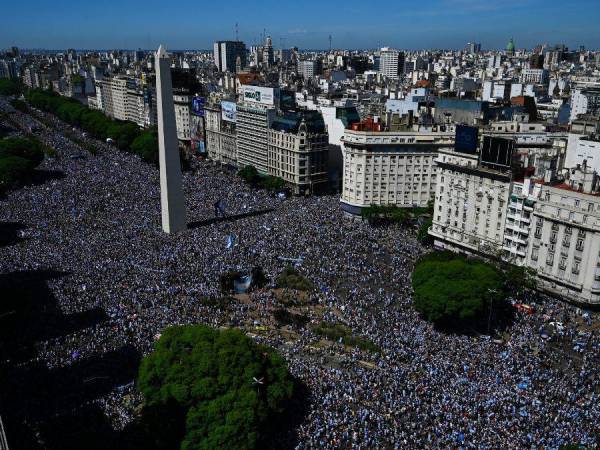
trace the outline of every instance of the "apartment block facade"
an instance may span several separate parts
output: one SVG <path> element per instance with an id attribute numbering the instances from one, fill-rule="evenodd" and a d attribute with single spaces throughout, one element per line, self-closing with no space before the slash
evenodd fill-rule
<path id="1" fill-rule="evenodd" d="M 341 200 L 342 207 L 347 213 L 359 215 L 362 209 L 372 205 L 394 205 L 402 207 L 426 206 L 436 193 L 437 173 L 436 159 L 441 149 L 451 149 L 454 144 L 454 132 L 386 132 L 346 130 L 342 139 L 344 164 L 343 185 Z"/>

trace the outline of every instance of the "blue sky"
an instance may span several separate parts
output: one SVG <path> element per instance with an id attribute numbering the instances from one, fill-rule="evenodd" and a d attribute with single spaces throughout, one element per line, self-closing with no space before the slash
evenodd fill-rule
<path id="1" fill-rule="evenodd" d="M 600 0 L 390 0 L 383 2 L 348 0 L 225 0 L 160 0 L 114 1 L 30 0 L 18 2 L 7 2 L 2 7 L 3 16 L 0 31 L 0 49 L 14 45 L 24 48 L 154 48 L 164 42 L 169 49 L 209 49 L 215 39 L 233 39 L 235 23 L 239 22 L 239 36 L 248 44 L 256 43 L 264 28 L 273 36 L 274 46 L 309 48 L 329 48 L 328 35 L 333 35 L 333 48 L 372 48 L 386 45 L 407 49 L 436 48 L 461 48 L 470 40 L 480 41 L 485 49 L 504 47 L 510 37 L 514 37 L 517 46 L 530 48 L 539 43 L 555 44 L 562 41 L 571 48 L 585 47 L 600 49 Z"/>

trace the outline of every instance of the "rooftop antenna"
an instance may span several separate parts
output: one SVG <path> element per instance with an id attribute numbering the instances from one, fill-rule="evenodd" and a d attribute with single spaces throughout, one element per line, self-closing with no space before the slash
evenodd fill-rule
<path id="1" fill-rule="evenodd" d="M 235 28 L 235 37 L 236 41 L 239 41 L 239 31 L 238 24 L 236 21 Z"/>
<path id="2" fill-rule="evenodd" d="M 332 50 L 332 36 L 333 35 L 329 34 L 329 50 L 330 54 Z"/>

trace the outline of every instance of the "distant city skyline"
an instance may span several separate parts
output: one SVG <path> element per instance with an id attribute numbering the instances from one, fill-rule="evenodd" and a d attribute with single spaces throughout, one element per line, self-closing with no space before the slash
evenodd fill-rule
<path id="1" fill-rule="evenodd" d="M 165 2 L 150 0 L 142 4 L 126 0 L 113 7 L 98 3 L 86 3 L 64 0 L 51 3 L 40 0 L 32 0 L 26 4 L 12 2 L 2 7 L 6 18 L 0 31 L 0 48 L 10 47 L 56 49 L 76 48 L 81 49 L 155 49 L 162 42 L 170 49 L 187 49 L 210 50 L 214 40 L 234 39 L 236 21 L 239 28 L 239 38 L 249 45 L 258 43 L 264 30 L 272 36 L 274 48 L 297 46 L 302 49 L 328 49 L 331 34 L 333 49 L 369 49 L 386 46 L 412 50 L 433 48 L 454 49 L 463 48 L 467 42 L 481 42 L 483 49 L 502 49 L 512 36 L 518 48 L 531 48 L 539 44 L 563 43 L 570 48 L 600 48 L 600 35 L 597 31 L 597 24 L 600 20 L 600 6 L 597 0 L 572 0 L 567 5 L 557 0 L 435 0 L 413 7 L 407 2 L 390 3 L 382 8 L 376 8 L 362 1 L 324 2 L 310 0 L 300 3 L 287 0 L 265 0 L 257 4 L 247 1 L 231 0 L 225 9 L 220 2 L 207 3 L 187 0 L 180 0 L 175 7 Z"/>

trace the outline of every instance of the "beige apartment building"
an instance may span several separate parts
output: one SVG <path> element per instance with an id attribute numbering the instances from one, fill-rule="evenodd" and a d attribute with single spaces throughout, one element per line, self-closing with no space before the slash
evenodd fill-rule
<path id="1" fill-rule="evenodd" d="M 501 253 L 504 237 L 507 208 L 511 187 L 511 174 L 483 167 L 478 164 L 478 155 L 461 153 L 450 150 L 441 150 L 437 159 L 438 174 L 432 226 L 429 233 L 434 239 L 436 247 L 462 252 L 497 255 Z"/>
<path id="2" fill-rule="evenodd" d="M 530 246 L 529 244 L 525 264 L 537 272 L 540 287 L 544 290 L 581 303 L 600 304 L 600 195 L 598 191 L 598 175 L 594 172 L 575 168 L 568 171 L 568 178 L 563 182 L 536 185 L 536 193 L 537 199 L 532 213 Z"/>
<path id="3" fill-rule="evenodd" d="M 328 176 L 327 171 L 329 144 L 324 122 L 321 114 L 316 111 L 307 111 L 298 113 L 290 113 L 276 118 L 269 131 L 268 146 L 268 174 L 282 178 L 292 189 L 295 195 L 323 192 L 327 188 Z"/>
<path id="4" fill-rule="evenodd" d="M 360 215 L 362 209 L 372 205 L 395 205 L 401 207 L 426 206 L 429 200 L 435 196 L 438 170 L 436 162 L 439 152 L 445 149 L 449 151 L 454 146 L 454 132 L 386 132 L 346 130 L 342 139 L 344 164 L 343 187 L 341 202 L 344 211 L 354 215 Z"/>

